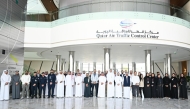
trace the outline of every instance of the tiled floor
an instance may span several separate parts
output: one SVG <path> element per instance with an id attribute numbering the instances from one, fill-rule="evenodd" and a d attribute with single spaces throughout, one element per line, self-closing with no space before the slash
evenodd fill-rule
<path id="1" fill-rule="evenodd" d="M 183 100 L 155 99 L 145 99 L 143 100 L 139 98 L 135 98 L 131 100 L 127 99 L 111 98 L 99 98 L 94 97 L 90 98 L 63 98 L 37 99 L 30 99 L 14 100 L 4 101 L 0 101 L 0 109 L 190 109 L 190 100 Z"/>

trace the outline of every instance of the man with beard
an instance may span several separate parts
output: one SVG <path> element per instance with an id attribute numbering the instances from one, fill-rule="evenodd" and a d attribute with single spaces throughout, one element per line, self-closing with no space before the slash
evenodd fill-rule
<path id="1" fill-rule="evenodd" d="M 20 99 L 20 78 L 19 71 L 15 71 L 15 75 L 12 76 L 12 98 L 15 99 Z"/>
<path id="2" fill-rule="evenodd" d="M 84 79 L 84 83 L 85 87 L 84 92 L 84 97 L 90 97 L 91 95 L 91 89 L 90 84 L 91 86 L 91 80 L 88 73 L 86 73 L 86 77 Z"/>
<path id="3" fill-rule="evenodd" d="M 48 76 L 48 98 L 50 98 L 50 94 L 52 98 L 54 98 L 54 91 L 56 79 L 56 74 L 55 76 L 54 71 L 51 70 L 49 75 Z M 51 92 L 52 93 L 50 93 L 50 92 Z"/>

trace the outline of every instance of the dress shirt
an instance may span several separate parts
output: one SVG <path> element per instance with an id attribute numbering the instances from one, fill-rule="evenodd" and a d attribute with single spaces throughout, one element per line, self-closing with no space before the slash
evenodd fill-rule
<path id="1" fill-rule="evenodd" d="M 140 81 L 139 76 L 133 76 L 132 79 L 132 84 L 135 85 L 140 83 Z"/>
<path id="2" fill-rule="evenodd" d="M 31 76 L 29 75 L 22 75 L 21 79 L 22 83 L 23 84 L 28 83 L 29 85 L 31 78 Z"/>
<path id="3" fill-rule="evenodd" d="M 96 82 L 97 84 L 98 80 L 98 74 L 94 74 L 96 75 L 92 74 L 91 76 L 91 80 L 92 82 Z"/>

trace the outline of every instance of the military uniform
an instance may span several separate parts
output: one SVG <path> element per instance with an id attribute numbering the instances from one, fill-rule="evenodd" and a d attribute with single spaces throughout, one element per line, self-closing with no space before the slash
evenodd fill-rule
<path id="1" fill-rule="evenodd" d="M 35 95 L 35 98 L 37 98 L 37 91 L 38 77 L 36 76 L 32 76 L 31 79 L 31 93 L 32 99 Z"/>
<path id="2" fill-rule="evenodd" d="M 45 76 L 43 77 L 42 75 L 39 79 L 39 85 L 40 87 L 39 96 L 41 99 L 42 91 L 43 89 L 43 98 L 45 98 L 45 92 L 47 80 L 47 77 Z"/>
<path id="3" fill-rule="evenodd" d="M 54 97 L 54 90 L 55 86 L 56 76 L 55 74 L 49 74 L 48 77 L 48 99 L 50 96 L 50 92 L 51 92 L 51 96 Z M 52 90 L 53 91 L 51 91 L 51 90 Z"/>

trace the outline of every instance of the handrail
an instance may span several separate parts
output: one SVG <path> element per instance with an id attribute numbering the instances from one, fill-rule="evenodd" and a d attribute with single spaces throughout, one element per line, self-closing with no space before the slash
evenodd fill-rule
<path id="1" fill-rule="evenodd" d="M 50 21 L 54 21 L 58 19 L 70 16 L 82 14 L 88 13 L 92 13 L 94 12 L 92 9 L 93 5 L 98 3 L 100 8 L 100 4 L 104 6 L 105 8 L 101 8 L 101 10 L 95 12 L 119 11 L 134 11 L 139 12 L 142 10 L 138 10 L 138 7 L 143 8 L 141 7 L 146 7 L 143 5 L 147 4 L 150 6 L 148 10 L 143 10 L 143 12 L 154 12 L 154 9 L 152 5 L 156 5 L 163 6 L 163 8 L 166 8 L 165 12 L 161 13 L 162 14 L 170 15 L 174 16 L 190 21 L 190 17 L 188 18 L 186 18 L 186 16 L 190 16 L 190 12 L 180 7 L 175 6 L 171 4 L 168 4 L 163 2 L 143 1 L 139 0 L 133 1 L 135 0 L 129 1 L 121 1 L 123 0 L 117 1 L 102 1 L 96 0 L 92 1 L 88 1 L 75 4 L 70 5 L 68 6 L 62 7 L 59 11 L 49 12 L 48 14 L 44 14 L 32 13 L 26 13 L 28 16 L 29 17 L 27 20 L 36 21 L 44 21 L 40 19 L 40 17 L 44 17 L 44 19 L 48 19 L 46 18 L 49 17 Z M 124 3 L 134 3 L 134 7 L 132 7 L 132 10 L 128 10 L 124 9 Z M 81 6 L 86 6 L 84 12 L 79 12 Z M 185 19 L 184 16 L 176 16 L 176 13 L 179 13 L 185 15 Z M 111 3 L 116 3 L 119 5 L 115 6 L 114 4 L 114 8 L 112 7 L 111 6 Z M 144 4 L 141 6 L 138 6 L 139 3 L 140 3 Z M 115 7 L 120 8 L 114 11 Z M 109 9 L 107 9 L 106 10 L 106 6 L 109 6 Z M 32 16 L 33 17 L 37 18 L 32 20 Z M 74 10 L 74 13 L 70 13 L 70 12 Z M 104 5 L 106 4 L 110 4 L 110 5 Z M 64 14 L 62 17 L 61 14 Z M 31 19 L 28 19 L 30 18 L 31 16 Z"/>
<path id="2" fill-rule="evenodd" d="M 163 76 L 164 76 L 164 75 L 161 69 L 158 65 L 159 64 L 155 63 L 159 69 Z"/>

